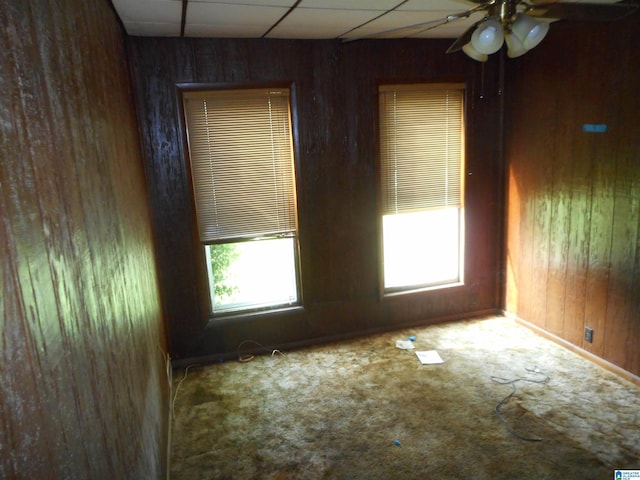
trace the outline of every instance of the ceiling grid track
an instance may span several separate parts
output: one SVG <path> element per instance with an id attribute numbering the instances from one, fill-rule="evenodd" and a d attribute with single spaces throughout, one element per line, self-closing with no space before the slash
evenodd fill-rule
<path id="1" fill-rule="evenodd" d="M 356 26 L 336 37 L 338 39 L 339 39 L 358 29 L 367 25 L 397 9 L 408 2 L 410 0 L 404 0 L 392 8 L 377 16 L 361 24 Z"/>
<path id="2" fill-rule="evenodd" d="M 295 4 L 291 6 L 287 12 L 274 24 L 263 34 L 261 38 L 266 38 L 269 33 L 275 28 L 290 14 L 296 9 L 301 2 L 303 0 L 296 0 Z"/>
<path id="3" fill-rule="evenodd" d="M 188 0 L 182 0 L 182 5 L 181 22 L 180 37 L 184 37 L 186 21 L 186 16 L 188 4 Z"/>

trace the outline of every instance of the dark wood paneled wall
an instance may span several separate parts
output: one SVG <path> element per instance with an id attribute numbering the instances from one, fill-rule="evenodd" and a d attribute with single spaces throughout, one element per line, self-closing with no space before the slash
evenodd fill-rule
<path id="1" fill-rule="evenodd" d="M 156 242 L 158 246 L 162 293 L 169 324 L 172 353 L 176 358 L 233 353 L 241 341 L 251 339 L 269 345 L 291 344 L 470 315 L 476 312 L 493 311 L 500 306 L 499 294 L 502 233 L 502 179 L 499 122 L 501 101 L 497 60 L 481 66 L 461 54 L 445 55 L 449 41 L 363 41 L 344 44 L 334 41 L 312 41 L 130 38 L 130 57 L 133 65 Z M 291 81 L 295 90 L 298 156 L 297 161 L 301 265 L 304 302 L 303 310 L 257 315 L 226 321 L 207 322 L 199 285 L 197 246 L 179 117 L 176 83 L 235 83 Z M 378 292 L 378 241 L 376 208 L 377 104 L 377 82 L 442 81 L 466 82 L 468 87 L 467 152 L 467 209 L 466 286 L 434 291 L 381 301 Z"/>
<path id="2" fill-rule="evenodd" d="M 532 52 L 507 64 L 507 113 L 506 150 L 509 163 L 508 270 L 507 310 L 543 329 L 636 375 L 640 375 L 640 100 L 638 93 L 640 80 L 640 17 L 636 16 L 622 21 L 582 25 L 570 22 L 553 24 L 547 39 Z M 606 134 L 583 132 L 583 124 L 607 124 Z M 594 328 L 593 344 L 584 340 L 584 327 Z"/>
<path id="3" fill-rule="evenodd" d="M 0 307 L 0 479 L 165 479 L 168 420 L 168 385 L 163 354 L 164 337 L 144 179 L 122 29 L 107 0 L 93 1 L 67 0 L 63 2 L 38 0 L 0 2 L 0 92 L 1 144 L 0 181 L 0 233 L 2 292 Z"/>

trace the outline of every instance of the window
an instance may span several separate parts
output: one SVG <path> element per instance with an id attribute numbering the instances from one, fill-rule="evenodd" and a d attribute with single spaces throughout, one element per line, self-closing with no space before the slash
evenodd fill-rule
<path id="1" fill-rule="evenodd" d="M 384 291 L 389 293 L 462 283 L 464 226 L 463 201 L 464 127 L 463 105 L 464 86 L 456 84 L 415 84 L 405 85 L 380 86 L 379 95 L 382 244 L 382 267 Z"/>
<path id="2" fill-rule="evenodd" d="M 299 303 L 299 283 L 294 160 L 290 108 L 290 93 L 288 89 L 242 89 L 229 90 L 187 91 L 183 95 L 192 180 L 200 241 L 205 251 L 213 314 L 279 307 Z"/>

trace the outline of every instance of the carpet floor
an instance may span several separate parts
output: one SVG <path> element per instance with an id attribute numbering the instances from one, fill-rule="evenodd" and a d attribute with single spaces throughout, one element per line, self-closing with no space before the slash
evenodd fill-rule
<path id="1" fill-rule="evenodd" d="M 265 350 L 251 359 L 246 352 L 257 344 L 246 341 L 238 351 L 243 360 L 203 366 L 193 365 L 174 373 L 171 480 L 267 479 L 613 479 L 615 469 L 640 469 L 640 388 L 504 317 L 494 317 L 396 331 L 287 352 Z M 422 365 L 414 351 L 437 351 L 444 363 Z M 412 338 L 413 351 L 397 348 L 396 341 Z"/>

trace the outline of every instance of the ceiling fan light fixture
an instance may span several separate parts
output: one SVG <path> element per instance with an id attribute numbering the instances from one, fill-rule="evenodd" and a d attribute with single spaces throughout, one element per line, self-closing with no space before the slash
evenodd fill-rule
<path id="1" fill-rule="evenodd" d="M 474 60 L 481 62 L 486 62 L 488 59 L 488 55 L 478 52 L 473 46 L 471 41 L 462 47 L 462 51 L 467 55 Z"/>
<path id="2" fill-rule="evenodd" d="M 494 18 L 489 18 L 480 24 L 473 33 L 470 42 L 475 50 L 481 54 L 492 54 L 498 51 L 501 47 L 504 41 L 504 36 L 501 23 Z"/>
<path id="3" fill-rule="evenodd" d="M 511 32 L 521 43 L 525 50 L 527 51 L 537 46 L 545 37 L 549 29 L 549 23 L 544 21 L 535 19 L 519 12 L 511 26 Z"/>
<path id="4" fill-rule="evenodd" d="M 521 56 L 527 52 L 522 43 L 513 33 L 506 33 L 505 38 L 505 42 L 507 46 L 507 56 L 510 58 L 515 58 Z"/>

